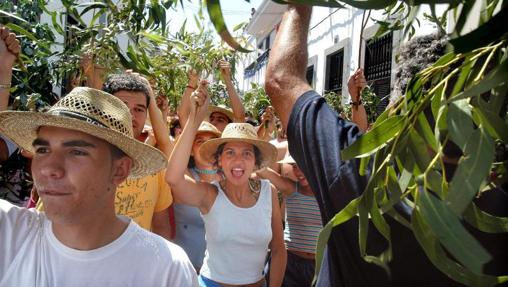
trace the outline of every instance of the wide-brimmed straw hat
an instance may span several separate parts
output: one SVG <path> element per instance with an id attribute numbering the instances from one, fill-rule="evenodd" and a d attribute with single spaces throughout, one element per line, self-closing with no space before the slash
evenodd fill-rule
<path id="1" fill-rule="evenodd" d="M 99 90 L 83 87 L 77 87 L 60 100 L 45 113 L 14 111 L 8 111 L 0 112 L 0 132 L 23 148 L 33 153 L 32 143 L 37 136 L 38 127 L 45 126 L 64 128 L 79 131 L 99 138 L 117 147 L 127 154 L 134 161 L 130 177 L 140 177 L 155 173 L 166 166 L 166 158 L 160 151 L 137 140 L 133 137 L 132 120 L 128 107 L 120 100 L 114 96 Z"/>
<path id="2" fill-rule="evenodd" d="M 210 123 L 206 121 L 203 121 L 200 125 L 196 133 L 196 135 L 202 133 L 210 133 L 215 135 L 215 136 L 219 137 L 221 136 L 221 132 L 213 125 Z"/>
<path id="3" fill-rule="evenodd" d="M 211 105 L 208 108 L 208 118 L 212 113 L 217 112 L 221 113 L 227 116 L 231 122 L 234 122 L 234 115 L 233 110 L 225 106 L 221 105 L 217 106 Z"/>
<path id="4" fill-rule="evenodd" d="M 260 168 L 267 166 L 275 161 L 277 154 L 277 150 L 275 146 L 268 142 L 258 139 L 256 131 L 254 127 L 247 123 L 230 123 L 225 128 L 220 138 L 207 140 L 201 147 L 199 151 L 202 157 L 211 162 L 215 161 L 214 155 L 220 145 L 229 142 L 245 142 L 253 145 L 257 147 L 261 154 L 261 159 Z"/>

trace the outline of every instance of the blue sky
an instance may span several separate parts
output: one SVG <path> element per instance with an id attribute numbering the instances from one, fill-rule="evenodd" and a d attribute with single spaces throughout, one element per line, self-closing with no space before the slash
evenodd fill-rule
<path id="1" fill-rule="evenodd" d="M 232 32 L 233 27 L 242 22 L 247 22 L 250 18 L 251 8 L 257 8 L 263 0 L 250 0 L 250 3 L 243 0 L 222 0 L 220 1 L 227 27 Z M 195 31 L 197 30 L 193 15 L 198 13 L 200 0 L 191 0 L 193 1 L 184 0 L 184 8 L 183 10 L 179 4 L 176 11 L 169 12 L 167 16 L 171 20 L 170 25 L 170 32 L 173 33 L 177 31 L 186 19 L 188 20 L 186 26 L 188 31 Z M 205 8 L 204 15 L 205 19 L 209 19 Z M 213 26 L 209 22 L 209 28 L 213 30 Z"/>

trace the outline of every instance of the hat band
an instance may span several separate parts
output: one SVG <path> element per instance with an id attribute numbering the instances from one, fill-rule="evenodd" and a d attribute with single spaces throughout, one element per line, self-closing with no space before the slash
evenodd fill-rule
<path id="1" fill-rule="evenodd" d="M 48 111 L 49 114 L 57 116 L 63 116 L 80 120 L 88 123 L 94 125 L 106 128 L 108 128 L 107 126 L 96 120 L 85 115 L 79 113 L 68 111 L 58 110 Z"/>

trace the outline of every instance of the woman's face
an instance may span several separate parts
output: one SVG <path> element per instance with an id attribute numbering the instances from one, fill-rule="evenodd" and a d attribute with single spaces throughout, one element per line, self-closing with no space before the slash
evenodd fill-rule
<path id="1" fill-rule="evenodd" d="M 211 139 L 217 138 L 216 134 L 210 133 L 200 133 L 195 136 L 192 147 L 192 154 L 196 163 L 203 164 L 208 164 L 208 162 L 202 158 L 199 152 L 199 149 L 203 143 Z"/>
<path id="2" fill-rule="evenodd" d="M 255 163 L 256 161 L 254 147 L 252 144 L 241 142 L 230 142 L 225 144 L 224 148 L 219 158 L 219 167 L 222 168 L 224 174 L 227 179 L 234 184 L 239 184 L 248 182 L 249 177 L 256 167 Z"/>
<path id="3" fill-rule="evenodd" d="M 292 164 L 291 165 L 293 169 L 293 172 L 301 186 L 308 186 L 309 184 L 305 176 L 301 170 L 299 168 L 296 163 Z"/>

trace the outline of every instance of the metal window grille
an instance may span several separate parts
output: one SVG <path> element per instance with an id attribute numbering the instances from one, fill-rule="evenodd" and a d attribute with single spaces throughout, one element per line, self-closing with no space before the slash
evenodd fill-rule
<path id="1" fill-rule="evenodd" d="M 384 110 L 388 104 L 390 91 L 391 66 L 392 60 L 392 49 L 393 35 L 391 32 L 379 38 L 367 40 L 365 52 L 365 76 L 374 93 L 381 99 L 382 99 L 377 108 L 378 114 Z"/>
<path id="2" fill-rule="evenodd" d="M 309 84 L 310 85 L 312 86 L 313 85 L 314 71 L 314 65 L 313 65 L 309 67 L 308 67 L 306 71 L 306 79 Z"/>
<path id="3" fill-rule="evenodd" d="M 343 49 L 327 56 L 326 61 L 326 81 L 325 86 L 327 91 L 331 91 L 341 95 L 342 84 L 343 78 L 343 69 L 344 53 Z"/>

